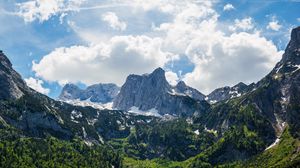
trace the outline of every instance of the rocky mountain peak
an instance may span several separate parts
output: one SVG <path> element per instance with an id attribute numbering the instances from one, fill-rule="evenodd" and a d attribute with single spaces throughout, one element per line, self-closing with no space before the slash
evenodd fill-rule
<path id="1" fill-rule="evenodd" d="M 8 68 L 11 67 L 12 67 L 12 65 L 8 58 L 5 56 L 2 50 L 0 50 L 0 59 L 1 65 L 2 65 Z"/>
<path id="2" fill-rule="evenodd" d="M 178 85 L 173 88 L 167 81 L 165 75 L 165 71 L 161 68 L 156 68 L 151 74 L 141 75 L 132 75 L 128 76 L 125 83 L 121 88 L 120 92 L 116 98 L 113 103 L 113 107 L 117 109 L 124 110 L 129 110 L 132 108 L 137 108 L 142 111 L 157 110 L 161 114 L 177 114 L 177 115 L 185 113 L 190 115 L 197 110 L 191 107 L 191 104 L 195 103 L 196 105 L 196 100 L 189 100 L 192 98 L 197 97 L 198 100 L 203 100 L 205 96 L 194 89 L 187 86 L 182 82 Z"/>
<path id="3" fill-rule="evenodd" d="M 65 85 L 64 88 L 66 90 L 75 90 L 73 89 L 79 90 L 79 87 L 74 84 L 70 83 L 69 83 Z"/>
<path id="4" fill-rule="evenodd" d="M 246 85 L 245 83 L 241 82 L 240 82 L 232 87 L 227 86 L 216 89 L 208 95 L 206 99 L 210 102 L 213 103 L 215 103 L 221 101 L 227 100 L 233 98 L 239 97 L 244 94 L 253 89 L 254 89 L 255 85 L 255 84 Z"/>
<path id="5" fill-rule="evenodd" d="M 160 67 L 156 69 L 150 74 L 148 76 L 143 78 L 144 81 L 146 85 L 152 88 L 151 90 L 162 91 L 164 91 L 171 90 L 171 86 L 167 81 L 165 75 L 165 71 L 161 68 Z M 148 91 L 150 91 L 149 89 Z"/>
<path id="6" fill-rule="evenodd" d="M 79 87 L 74 84 L 70 83 L 69 83 L 67 84 L 63 87 L 63 88 L 61 93 L 59 97 L 60 100 L 71 100 L 76 99 L 80 96 L 82 91 Z"/>
<path id="7" fill-rule="evenodd" d="M 160 67 L 156 69 L 149 75 L 149 77 L 154 79 L 157 80 L 159 81 L 157 82 L 161 82 L 168 83 L 165 76 L 165 71 L 161 68 Z"/>
<path id="8" fill-rule="evenodd" d="M 298 27 L 293 29 L 291 35 L 291 42 L 294 43 L 300 44 L 300 26 Z M 299 48 L 299 45 L 298 46 Z"/>
<path id="9" fill-rule="evenodd" d="M 120 88 L 116 85 L 112 83 L 98 83 L 100 84 L 96 84 L 89 86 L 85 89 L 81 89 L 77 86 L 73 84 L 66 84 L 63 88 L 60 96 L 59 97 L 60 100 L 66 101 L 73 100 L 88 101 L 96 103 L 106 103 L 110 102 L 115 98 L 118 93 Z"/>
<path id="10" fill-rule="evenodd" d="M 266 92 L 262 93 L 265 95 L 260 95 L 256 97 L 252 101 L 256 102 L 259 106 L 260 110 L 264 112 L 272 121 L 277 133 L 282 133 L 283 127 L 283 123 L 288 123 L 291 127 L 292 130 L 298 130 L 296 132 L 300 138 L 300 126 L 299 122 L 300 118 L 299 113 L 299 107 L 300 99 L 299 95 L 300 87 L 300 37 L 300 26 L 292 30 L 291 34 L 291 38 L 286 48 L 281 60 L 270 73 L 257 84 L 258 90 L 268 85 Z M 276 102 L 277 104 L 273 103 Z"/>
<path id="11" fill-rule="evenodd" d="M 175 87 L 175 89 L 176 93 L 183 94 L 190 97 L 195 99 L 198 100 L 203 100 L 205 99 L 205 95 L 201 93 L 197 90 L 187 85 L 186 84 L 184 81 L 179 81 Z"/>
<path id="12" fill-rule="evenodd" d="M 234 88 L 234 89 L 241 92 L 242 91 L 244 90 L 249 86 L 245 84 L 246 83 L 240 82 L 232 87 Z"/>
<path id="13" fill-rule="evenodd" d="M 245 83 L 241 82 L 240 82 L 233 87 L 242 87 L 247 86 Z"/>
<path id="14" fill-rule="evenodd" d="M 178 88 L 182 88 L 187 86 L 184 81 L 179 81 L 176 86 Z"/>
<path id="15" fill-rule="evenodd" d="M 285 52 L 281 61 L 280 60 L 280 64 L 282 64 L 290 62 L 298 64 L 300 64 L 300 26 L 298 27 L 293 29 L 291 33 L 291 39 L 286 48 Z"/>
<path id="16" fill-rule="evenodd" d="M 287 46 L 280 62 L 276 64 L 275 68 L 273 70 L 270 75 L 277 79 L 283 74 L 288 74 L 296 72 L 300 67 L 300 27 L 296 27 L 298 28 L 294 28 L 291 33 L 291 39 L 288 44 Z"/>
<path id="17" fill-rule="evenodd" d="M 17 99 L 24 95 L 23 91 L 28 91 L 29 89 L 24 82 L 19 74 L 12 68 L 12 64 L 2 51 L 0 53 L 0 99 Z"/>
<path id="18" fill-rule="evenodd" d="M 161 76 L 165 74 L 165 71 L 160 67 L 157 68 L 150 74 L 154 75 Z"/>

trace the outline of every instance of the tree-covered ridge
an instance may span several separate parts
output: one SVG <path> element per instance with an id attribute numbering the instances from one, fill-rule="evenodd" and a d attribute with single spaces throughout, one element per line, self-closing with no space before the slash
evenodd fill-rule
<path id="1" fill-rule="evenodd" d="M 299 139 L 294 139 L 290 132 L 290 128 L 288 127 L 283 133 L 280 139 L 280 141 L 278 145 L 273 147 L 245 162 L 245 163 L 238 165 L 238 167 L 245 167 L 243 166 L 252 167 L 261 167 L 265 168 L 270 167 L 296 167 L 300 165 L 300 143 Z"/>
<path id="2" fill-rule="evenodd" d="M 184 119 L 174 119 L 176 120 L 165 121 L 161 121 L 149 123 L 142 123 L 137 125 L 132 129 L 130 134 L 127 138 L 121 139 L 114 139 L 109 142 L 116 149 L 121 149 L 120 152 L 124 153 L 126 156 L 138 159 L 151 159 L 158 158 L 176 161 L 182 161 L 196 155 L 211 145 L 216 140 L 216 136 L 212 133 L 205 131 L 204 127 L 198 124 L 193 124 L 189 123 Z"/>
<path id="3" fill-rule="evenodd" d="M 18 132 L 12 129 L 0 129 L 0 167 L 20 167 L 24 168 L 26 167 L 30 168 L 35 167 L 54 167 L 52 168 L 61 167 L 90 167 L 111 168 L 112 166 L 117 167 L 122 167 L 121 157 L 116 153 L 109 147 L 100 145 L 90 146 L 86 145 L 82 140 L 76 139 L 69 141 L 60 140 L 56 138 L 51 137 L 43 138 L 37 138 L 20 136 L 20 132 Z"/>
<path id="4" fill-rule="evenodd" d="M 124 157 L 123 162 L 123 167 L 144 168 L 153 168 L 157 167 L 168 168 L 182 168 L 215 167 L 234 167 L 238 168 L 247 167 L 260 167 L 264 168 L 275 167 L 298 167 L 300 163 L 300 143 L 299 139 L 293 137 L 290 132 L 290 128 L 287 126 L 280 139 L 280 142 L 272 148 L 266 150 L 259 154 L 254 156 L 249 159 L 242 161 L 236 161 L 225 163 L 211 163 L 210 160 L 214 155 L 217 151 L 222 152 L 222 147 L 226 144 L 226 140 L 222 138 L 222 139 L 206 150 L 198 155 L 187 160 L 180 162 L 172 161 L 164 159 L 158 159 L 160 158 L 149 160 L 138 160 Z M 250 141 L 240 141 L 240 145 L 246 144 Z"/>

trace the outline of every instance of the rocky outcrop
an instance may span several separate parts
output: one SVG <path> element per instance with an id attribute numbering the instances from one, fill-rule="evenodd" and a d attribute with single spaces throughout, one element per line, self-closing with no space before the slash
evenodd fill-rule
<path id="1" fill-rule="evenodd" d="M 291 35 L 291 39 L 286 49 L 282 59 L 275 67 L 269 75 L 257 84 L 262 87 L 268 84 L 270 89 L 268 91 L 273 94 L 270 94 L 269 99 L 273 99 L 273 104 L 268 106 L 273 110 L 274 114 L 274 124 L 279 133 L 282 131 L 282 125 L 287 122 L 291 127 L 292 131 L 296 136 L 300 137 L 300 95 L 300 34 L 300 27 L 298 27 L 293 29 Z M 261 110 L 267 107 L 260 106 Z"/>
<path id="2" fill-rule="evenodd" d="M 26 112 L 20 117 L 18 122 L 14 122 L 14 125 L 18 128 L 23 129 L 21 130 L 26 130 L 31 134 L 37 136 L 44 136 L 46 132 L 51 131 L 51 133 L 60 138 L 66 139 L 70 139 L 73 135 L 71 131 L 63 127 L 58 118 L 54 115 L 47 114 L 46 112 L 36 112 L 34 113 L 30 112 Z"/>
<path id="3" fill-rule="evenodd" d="M 228 103 L 224 102 L 214 107 L 213 112 L 208 115 L 215 117 L 209 119 L 205 119 L 210 126 L 215 129 L 222 128 L 223 123 L 226 123 L 226 127 L 230 128 L 231 125 L 235 125 L 238 121 L 230 117 L 236 115 L 234 111 L 239 110 L 245 107 L 252 107 L 252 114 L 257 114 L 265 119 L 272 125 L 273 129 L 268 131 L 269 132 L 275 131 L 276 135 L 280 136 L 286 125 L 288 124 L 294 135 L 300 137 L 300 61 L 300 26 L 292 30 L 291 39 L 280 62 L 276 64 L 275 68 L 264 78 L 254 85 L 254 89 L 250 89 L 237 99 Z M 222 113 L 218 114 L 221 109 Z"/>
<path id="4" fill-rule="evenodd" d="M 17 99 L 24 95 L 24 91 L 29 91 L 29 89 L 26 85 L 24 81 L 22 80 L 20 75 L 14 70 L 13 70 L 11 62 L 8 59 L 1 50 L 0 53 L 0 99 L 4 99 L 6 100 L 13 99 Z"/>
<path id="5" fill-rule="evenodd" d="M 0 110 L 0 129 L 8 127 L 18 130 L 22 136 L 26 136 L 43 138 L 49 136 L 53 136 L 62 139 L 70 140 L 76 137 L 82 138 L 85 142 L 97 144 L 102 143 L 106 140 L 113 138 L 124 138 L 129 135 L 131 127 L 138 123 L 147 123 L 148 121 L 157 120 L 158 118 L 150 116 L 137 116 L 121 111 L 101 110 L 89 107 L 74 106 L 60 101 L 56 101 L 29 88 L 25 83 L 17 72 L 13 70 L 12 65 L 6 56 L 1 51 L 0 60 L 0 82 L 4 87 L 1 88 Z M 86 95 L 91 101 L 96 100 L 107 101 L 111 101 L 110 95 L 116 95 L 118 88 L 112 84 L 101 84 L 91 86 L 86 89 Z M 82 96 L 81 90 L 76 85 L 67 85 L 66 90 L 65 97 L 70 98 L 75 95 L 78 96 Z M 94 95 L 94 93 L 99 92 L 104 90 L 106 94 L 102 94 L 103 97 Z"/>
<path id="6" fill-rule="evenodd" d="M 249 85 L 244 84 L 244 83 L 241 82 L 236 85 L 232 87 L 230 87 L 228 86 L 216 89 L 208 95 L 207 94 L 206 100 L 211 103 L 213 104 L 214 103 L 227 100 L 232 98 L 239 97 L 252 90 L 255 88 L 255 84 L 253 83 Z"/>
<path id="7" fill-rule="evenodd" d="M 300 61 L 300 27 L 292 29 L 291 40 L 286 49 L 282 59 L 268 75 L 254 85 L 256 87 L 248 91 L 239 97 L 220 102 L 212 106 L 209 111 L 195 120 L 194 123 L 200 122 L 208 129 L 216 130 L 218 134 L 222 139 L 218 149 L 212 154 L 211 161 L 213 163 L 229 162 L 235 160 L 241 160 L 249 158 L 256 154 L 261 153 L 275 146 L 282 137 L 281 136 L 286 132 L 290 133 L 293 137 L 299 139 L 300 137 Z"/>
<path id="8" fill-rule="evenodd" d="M 12 67 L 12 65 L 8 58 L 7 58 L 1 50 L 0 55 L 0 115 L 2 125 L 10 125 L 21 130 L 26 132 L 31 135 L 36 136 L 43 136 L 47 134 L 54 134 L 58 137 L 65 138 L 70 138 L 72 135 L 72 133 L 66 129 L 61 121 L 61 117 L 55 112 L 56 110 L 53 106 L 54 102 L 53 100 L 29 88 L 25 83 L 21 77 Z"/>
<path id="9" fill-rule="evenodd" d="M 153 109 L 155 109 L 161 114 L 187 115 L 191 115 L 196 112 L 200 112 L 208 107 L 206 101 L 198 101 L 189 96 L 188 94 L 202 100 L 202 95 L 191 88 L 186 86 L 182 82 L 174 88 L 166 81 L 165 72 L 162 68 L 158 68 L 150 74 L 141 75 L 129 75 L 127 78 L 125 84 L 121 88 L 120 92 L 116 98 L 113 103 L 113 107 L 117 109 L 124 110 L 129 110 L 133 107 L 137 107 L 139 110 L 146 111 Z M 179 90 L 179 93 L 175 92 Z"/>
<path id="10" fill-rule="evenodd" d="M 164 73 L 164 69 L 158 68 L 150 74 L 139 76 L 141 75 L 129 75 L 126 80 L 125 84 L 122 86 L 119 94 L 116 98 L 113 104 L 113 107 L 119 109 L 125 110 L 129 110 L 132 106 L 140 107 L 140 110 L 148 110 L 155 107 L 157 103 L 161 102 L 162 97 L 162 93 L 163 94 L 171 92 L 171 87 L 166 80 Z"/>
<path id="11" fill-rule="evenodd" d="M 70 83 L 71 84 L 68 84 L 64 85 L 64 86 L 58 98 L 61 100 L 69 100 L 78 99 L 81 95 L 82 91 L 79 87 L 75 85 Z"/>
<path id="12" fill-rule="evenodd" d="M 61 93 L 59 97 L 60 100 L 64 101 L 71 100 L 88 101 L 96 103 L 101 103 L 106 104 L 104 103 L 112 102 L 119 92 L 120 88 L 117 85 L 110 83 L 106 84 L 97 84 L 89 86 L 85 89 L 81 89 L 77 86 L 73 84 L 66 84 L 63 88 Z"/>
<path id="13" fill-rule="evenodd" d="M 205 95 L 200 92 L 197 90 L 191 87 L 186 85 L 184 81 L 179 81 L 177 85 L 176 85 L 174 89 L 175 91 L 175 93 L 177 93 L 189 96 L 190 97 L 197 100 L 203 100 L 205 99 Z"/>

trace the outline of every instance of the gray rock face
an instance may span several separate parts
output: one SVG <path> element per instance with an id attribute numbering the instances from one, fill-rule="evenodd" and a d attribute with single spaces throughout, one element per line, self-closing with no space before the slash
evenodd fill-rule
<path id="1" fill-rule="evenodd" d="M 199 119 L 207 128 L 217 130 L 219 134 L 223 134 L 234 126 L 236 128 L 240 128 L 246 125 L 254 131 L 257 132 L 257 136 L 266 144 L 260 151 L 270 148 L 272 144 L 280 139 L 284 130 L 288 130 L 293 136 L 299 138 L 300 136 L 300 55 L 300 42 L 299 37 L 300 31 L 300 27 L 292 30 L 291 40 L 288 45 L 281 61 L 277 64 L 273 70 L 255 85 L 255 89 L 247 92 L 239 98 L 221 102 L 213 106 L 206 116 Z M 217 163 L 220 163 L 222 159 L 228 160 L 233 158 L 242 159 L 245 157 L 250 157 L 253 153 L 233 147 L 229 141 L 222 150 L 222 156 L 220 157 L 214 154 Z"/>
<path id="2" fill-rule="evenodd" d="M 300 27 L 293 29 L 291 39 L 283 55 L 282 59 L 269 74 L 257 83 L 255 84 L 255 88 L 247 92 L 240 99 L 235 101 L 235 103 L 229 105 L 234 107 L 226 109 L 221 112 L 225 115 L 212 118 L 214 125 L 212 128 L 217 129 L 220 127 L 226 129 L 235 124 L 234 121 L 227 118 L 234 109 L 247 106 L 254 106 L 253 111 L 259 115 L 267 119 L 266 121 L 270 122 L 274 130 L 269 129 L 267 132 L 275 132 L 277 136 L 281 135 L 288 123 L 290 132 L 296 137 L 300 137 L 300 66 L 300 42 L 299 37 L 300 31 Z M 221 108 L 227 103 L 226 102 L 216 105 L 216 109 Z M 213 112 L 218 113 L 218 109 Z M 215 116 L 211 112 L 210 115 Z M 271 136 L 270 136 L 272 138 L 276 138 Z"/>
<path id="3" fill-rule="evenodd" d="M 88 100 L 92 102 L 99 103 L 105 103 L 112 102 L 112 101 L 117 95 L 120 89 L 117 85 L 109 83 L 110 84 L 98 84 L 92 85 L 83 90 L 77 87 L 76 85 L 72 84 L 66 84 L 62 90 L 62 92 L 59 97 L 59 99 L 64 101 L 67 100 L 76 100 L 84 101 Z"/>
<path id="4" fill-rule="evenodd" d="M 198 100 L 204 100 L 206 96 L 198 91 L 198 90 L 195 89 L 186 85 L 185 82 L 181 81 L 179 82 L 178 83 L 175 88 L 175 91 L 178 93 L 184 94 L 190 96 L 190 97 L 195 99 Z"/>
<path id="5" fill-rule="evenodd" d="M 49 135 L 59 138 L 68 140 L 74 138 L 75 136 L 96 144 L 103 143 L 103 140 L 114 138 L 126 138 L 130 133 L 130 128 L 136 124 L 141 123 L 146 123 L 150 120 L 156 120 L 159 118 L 153 117 L 141 117 L 129 114 L 123 111 L 105 110 L 100 110 L 89 107 L 74 106 L 60 101 L 56 101 L 27 87 L 25 83 L 17 72 L 13 70 L 11 64 L 5 55 L 1 51 L 0 60 L 0 80 L 1 86 L 0 111 L 0 128 L 10 127 L 19 130 L 22 135 L 32 137 L 38 137 L 43 138 Z M 107 90 L 114 86 L 108 84 L 99 88 L 94 86 L 88 88 L 88 95 L 102 89 Z M 69 85 L 69 89 L 73 90 L 72 94 L 79 95 L 75 85 Z"/>
<path id="6" fill-rule="evenodd" d="M 14 123 L 15 126 L 18 127 L 23 130 L 27 130 L 32 134 L 36 135 L 37 136 L 43 136 L 43 133 L 47 131 L 47 130 L 51 130 L 54 134 L 55 133 L 61 137 L 68 138 L 70 138 L 72 135 L 71 131 L 68 130 L 63 128 L 59 122 L 58 117 L 57 119 L 54 115 L 50 115 L 45 112 L 34 112 L 36 113 L 25 112 L 19 119 L 19 121 Z"/>
<path id="7" fill-rule="evenodd" d="M 50 110 L 53 100 L 29 88 L 22 79 L 20 75 L 12 68 L 12 64 L 4 54 L 0 51 L 0 114 L 0 118 L 2 125 L 11 125 L 22 130 L 27 131 L 34 135 L 38 136 L 46 132 L 57 133 L 65 137 L 69 137 L 72 133 L 63 128 L 62 123 L 60 123 L 60 116 L 53 114 L 54 109 Z"/>
<path id="8" fill-rule="evenodd" d="M 60 100 L 70 100 L 77 99 L 81 96 L 82 90 L 77 86 L 73 84 L 66 84 L 63 88 L 59 97 Z"/>
<path id="9" fill-rule="evenodd" d="M 291 35 L 291 39 L 286 49 L 282 59 L 268 75 L 262 80 L 257 84 L 261 87 L 266 86 L 266 82 L 269 86 L 268 90 L 268 94 L 265 98 L 266 100 L 258 99 L 256 99 L 262 101 L 257 103 L 262 111 L 267 111 L 266 108 L 273 113 L 266 113 L 267 115 L 272 117 L 274 125 L 276 125 L 277 130 L 282 131 L 283 123 L 288 123 L 295 134 L 293 135 L 300 137 L 300 79 L 300 27 L 296 27 L 298 28 L 293 29 Z M 261 106 L 261 102 L 265 102 L 268 100 L 273 100 L 264 106 Z"/>
<path id="10" fill-rule="evenodd" d="M 248 85 L 245 84 L 241 82 L 236 85 L 232 87 L 227 86 L 225 87 L 219 88 L 210 93 L 205 99 L 211 103 L 215 103 L 220 101 L 224 101 L 233 98 L 238 97 L 250 91 L 255 88 L 255 83 Z"/>
<path id="11" fill-rule="evenodd" d="M 13 70 L 11 62 L 8 59 L 3 53 L 4 52 L 0 51 L 0 95 L 0 99 L 7 99 L 5 100 L 12 99 L 17 99 L 24 95 L 23 90 L 27 90 L 28 91 L 29 89 L 21 78 L 21 77 L 17 72 Z"/>
<path id="12" fill-rule="evenodd" d="M 152 73 L 148 75 L 138 76 L 140 75 L 129 75 L 126 80 L 125 84 L 123 85 L 119 94 L 115 100 L 114 103 L 113 107 L 117 108 L 118 109 L 129 110 L 129 108 L 133 106 L 140 107 L 141 110 L 148 110 L 155 107 L 154 106 L 152 106 L 163 100 L 160 99 L 162 99 L 161 95 L 165 93 L 171 92 L 171 87 L 166 80 L 164 72 L 164 70 L 160 68 L 158 68 Z"/>
<path id="13" fill-rule="evenodd" d="M 300 27 L 299 27 L 292 29 L 291 37 L 290 41 L 286 49 L 282 59 L 280 62 L 280 64 L 285 63 L 283 62 L 293 61 L 291 60 L 296 61 L 295 59 L 297 59 L 299 62 L 299 55 L 297 55 L 297 53 L 299 53 L 300 36 Z M 295 56 L 296 53 L 296 57 Z M 298 61 L 297 63 L 299 63 Z"/>
<path id="14" fill-rule="evenodd" d="M 140 75 L 129 75 L 125 83 L 121 88 L 120 92 L 116 98 L 113 103 L 113 107 L 117 109 L 124 110 L 128 110 L 132 107 L 138 107 L 139 110 L 146 111 L 151 109 L 155 109 L 161 114 L 189 115 L 191 115 L 195 112 L 203 111 L 206 107 L 206 102 L 199 102 L 185 94 L 181 94 L 186 91 L 191 90 L 191 88 L 183 85 L 181 82 L 178 87 L 173 88 L 167 81 L 165 77 L 165 72 L 162 68 L 158 68 L 151 73 L 152 74 L 139 76 Z M 201 97 L 199 93 L 197 93 L 193 90 L 198 97 Z M 174 90 L 182 92 L 178 95 Z"/>

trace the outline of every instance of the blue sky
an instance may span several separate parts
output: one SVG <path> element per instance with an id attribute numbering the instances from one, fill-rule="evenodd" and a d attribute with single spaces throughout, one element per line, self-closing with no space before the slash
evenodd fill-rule
<path id="1" fill-rule="evenodd" d="M 254 0 L 250 1 L 243 0 L 229 1 L 203 1 L 133 0 L 54 0 L 50 1 L 42 0 L 19 1 L 15 0 L 5 0 L 0 2 L 0 47 L 13 63 L 14 68 L 18 71 L 31 87 L 54 98 L 58 96 L 63 85 L 67 83 L 75 83 L 83 87 L 90 84 L 112 82 L 121 86 L 128 74 L 138 74 L 149 73 L 157 67 L 163 67 L 166 71 L 166 77 L 174 85 L 178 80 L 182 80 L 206 94 L 218 87 L 235 84 L 241 81 L 247 83 L 255 82 L 267 74 L 281 57 L 283 51 L 289 39 L 289 35 L 292 28 L 300 25 L 300 1 L 281 1 L 277 0 L 263 1 Z"/>

